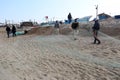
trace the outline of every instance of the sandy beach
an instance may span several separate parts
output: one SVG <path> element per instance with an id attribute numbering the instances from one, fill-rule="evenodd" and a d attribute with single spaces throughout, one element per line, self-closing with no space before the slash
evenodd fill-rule
<path id="1" fill-rule="evenodd" d="M 6 31 L 5 33 L 5 28 L 0 28 L 0 80 L 120 80 L 120 40 L 113 37 L 109 36 L 105 33 L 99 32 L 99 37 L 102 43 L 99 45 L 90 44 L 94 41 L 93 40 L 92 32 L 81 28 L 76 36 L 77 40 L 73 40 L 73 33 L 72 31 L 69 27 L 65 29 L 63 33 L 61 28 L 61 34 L 55 34 L 52 28 L 47 28 L 49 29 L 45 32 L 46 34 L 44 35 L 38 31 L 34 32 L 35 31 L 30 31 L 35 34 L 30 33 L 26 35 L 21 35 L 14 37 L 7 38 Z M 66 29 L 68 33 L 69 31 L 69 34 L 66 33 Z M 49 30 L 51 32 L 46 32 Z"/>

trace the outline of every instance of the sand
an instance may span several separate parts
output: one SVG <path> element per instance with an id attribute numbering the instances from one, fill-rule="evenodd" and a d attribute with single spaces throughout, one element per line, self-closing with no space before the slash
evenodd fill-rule
<path id="1" fill-rule="evenodd" d="M 14 37 L 7 38 L 7 36 L 4 30 L 6 30 L 4 28 L 0 28 L 0 80 L 120 80 L 120 40 L 116 39 L 105 34 L 100 32 L 99 37 L 102 43 L 100 45 L 96 45 L 90 44 L 93 42 L 93 38 L 92 33 L 85 29 L 81 29 L 78 31 L 80 31 L 76 36 L 77 40 L 73 40 L 73 33 L 69 26 L 66 27 L 68 28 L 64 27 L 62 29 L 63 33 L 59 34 L 54 34 L 55 29 L 47 28 L 49 31 L 44 32 L 43 36 L 40 31 L 42 30 L 42 33 L 44 29 L 37 29 L 38 31 L 34 32 L 34 30 L 30 32 L 26 35 L 21 35 Z M 67 36 L 66 33 L 68 30 L 69 34 L 67 32 Z"/>

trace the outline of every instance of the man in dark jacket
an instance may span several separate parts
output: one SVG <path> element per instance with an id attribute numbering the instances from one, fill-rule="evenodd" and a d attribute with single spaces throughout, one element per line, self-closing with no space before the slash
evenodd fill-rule
<path id="1" fill-rule="evenodd" d="M 6 24 L 6 28 L 8 39 L 9 37 L 9 35 L 11 30 L 9 26 L 7 25 Z"/>
<path id="2" fill-rule="evenodd" d="M 60 22 L 56 21 L 54 26 L 55 28 L 59 28 L 59 23 Z"/>
<path id="3" fill-rule="evenodd" d="M 56 21 L 54 26 L 57 31 L 58 35 L 60 32 L 60 28 L 59 23 L 60 22 Z"/>
<path id="4" fill-rule="evenodd" d="M 12 31 L 13 37 L 16 36 L 16 28 L 13 24 L 12 26 Z"/>
<path id="5" fill-rule="evenodd" d="M 94 40 L 93 44 L 96 44 L 96 41 L 98 41 L 97 45 L 98 44 L 100 44 L 102 42 L 98 39 L 97 34 L 98 36 L 98 32 L 100 28 L 100 24 L 99 24 L 98 20 L 95 20 L 94 26 L 92 27 L 93 31 Z"/>
<path id="6" fill-rule="evenodd" d="M 72 16 L 70 12 L 68 15 L 68 19 L 69 25 L 72 21 Z"/>
<path id="7" fill-rule="evenodd" d="M 73 30 L 73 34 L 74 40 L 76 40 L 75 36 L 75 32 L 76 34 L 78 27 L 79 29 L 79 23 L 78 23 L 76 18 L 72 24 L 71 23 L 71 27 Z"/>

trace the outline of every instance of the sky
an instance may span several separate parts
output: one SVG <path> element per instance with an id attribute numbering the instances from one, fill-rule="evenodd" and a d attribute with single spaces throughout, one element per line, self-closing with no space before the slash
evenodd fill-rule
<path id="1" fill-rule="evenodd" d="M 96 5 L 98 5 L 98 12 L 99 14 L 104 12 L 105 13 L 111 15 L 111 16 L 118 15 L 120 14 L 120 0 L 0 0 L 0 22 L 5 22 L 5 20 L 10 21 L 12 23 L 20 22 L 23 21 L 27 21 L 31 20 L 34 21 L 41 22 L 45 21 L 45 16 L 48 16 L 49 20 L 63 20 L 67 19 L 67 16 L 69 12 L 70 12 L 73 18 L 81 18 L 86 16 L 90 16 L 90 15 L 94 17 L 96 16 Z"/>

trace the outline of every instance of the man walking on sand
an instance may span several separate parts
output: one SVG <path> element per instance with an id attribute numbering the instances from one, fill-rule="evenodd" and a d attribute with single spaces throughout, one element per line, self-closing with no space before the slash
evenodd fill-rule
<path id="1" fill-rule="evenodd" d="M 79 22 L 78 24 L 77 19 L 75 19 L 71 26 L 71 27 L 73 30 L 73 34 L 74 40 L 78 39 L 75 37 L 75 33 L 77 33 L 77 30 L 79 26 Z"/>
<path id="2" fill-rule="evenodd" d="M 6 24 L 6 28 L 8 39 L 9 37 L 9 35 L 11 30 L 9 26 L 7 25 Z"/>
<path id="3" fill-rule="evenodd" d="M 13 37 L 16 36 L 16 28 L 13 24 L 12 26 L 12 31 Z"/>
<path id="4" fill-rule="evenodd" d="M 93 44 L 96 44 L 96 41 L 99 42 L 97 44 L 100 44 L 102 42 L 98 39 L 97 35 L 98 35 L 99 28 L 100 30 L 100 25 L 98 21 L 99 20 L 95 20 L 94 26 L 92 27 L 93 31 L 94 40 Z"/>
<path id="5" fill-rule="evenodd" d="M 60 29 L 58 28 L 60 28 L 59 23 L 60 22 L 56 21 L 54 26 L 58 33 L 59 34 L 60 33 Z"/>

